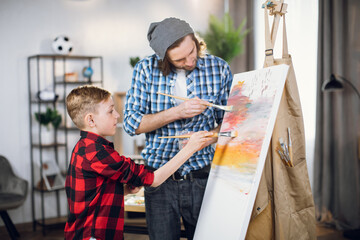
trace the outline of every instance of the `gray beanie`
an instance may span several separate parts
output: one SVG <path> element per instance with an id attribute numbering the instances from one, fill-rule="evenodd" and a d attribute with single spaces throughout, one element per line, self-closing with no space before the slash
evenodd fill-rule
<path id="1" fill-rule="evenodd" d="M 194 33 L 193 29 L 192 29 L 188 23 L 182 20 L 175 18 L 167 18 L 163 20 L 164 21 L 151 23 L 148 32 L 147 37 L 149 41 L 150 46 L 161 59 L 164 58 L 167 50 L 171 45 L 179 39 L 189 34 Z"/>

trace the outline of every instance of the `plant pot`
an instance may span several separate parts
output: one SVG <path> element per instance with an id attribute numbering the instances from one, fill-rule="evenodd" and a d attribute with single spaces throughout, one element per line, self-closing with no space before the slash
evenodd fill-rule
<path id="1" fill-rule="evenodd" d="M 47 127 L 43 127 L 42 125 L 41 134 L 41 144 L 50 144 L 54 143 L 54 133 L 52 129 L 48 129 Z"/>

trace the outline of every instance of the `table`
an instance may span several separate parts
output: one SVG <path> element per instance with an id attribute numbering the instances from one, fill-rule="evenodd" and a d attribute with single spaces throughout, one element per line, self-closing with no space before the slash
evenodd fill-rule
<path id="1" fill-rule="evenodd" d="M 128 211 L 129 212 L 141 212 L 145 213 L 144 192 L 144 188 L 141 188 L 141 189 L 138 193 L 134 194 L 129 194 L 125 197 L 124 212 L 125 210 L 124 229 L 124 233 L 142 234 L 147 235 L 148 235 L 147 225 L 146 224 L 146 220 L 144 219 L 130 219 L 126 217 Z M 183 225 L 182 227 L 181 233 L 181 237 L 186 237 Z"/>

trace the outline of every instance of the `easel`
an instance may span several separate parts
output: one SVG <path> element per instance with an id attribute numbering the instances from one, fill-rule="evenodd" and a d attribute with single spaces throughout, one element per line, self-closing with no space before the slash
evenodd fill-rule
<path id="1" fill-rule="evenodd" d="M 307 172 L 305 146 L 304 128 L 300 100 L 293 66 L 291 57 L 288 51 L 285 17 L 287 6 L 283 0 L 277 1 L 268 0 L 263 4 L 265 20 L 265 55 L 264 68 L 281 64 L 286 64 L 290 66 L 273 133 L 269 148 L 268 153 L 253 209 L 251 218 L 246 237 L 248 239 L 315 239 L 315 208 Z M 284 165 L 276 151 L 276 146 L 279 144 L 278 139 L 285 136 L 287 127 L 290 127 L 293 137 L 292 142 L 295 147 L 293 163 L 295 167 L 289 167 Z M 283 17 L 283 35 L 282 58 L 274 59 L 273 50 L 275 43 L 279 22 L 281 17 Z M 270 32 L 269 21 L 269 15 L 274 17 L 272 26 Z"/>
<path id="2" fill-rule="evenodd" d="M 278 1 L 274 1 L 268 0 L 262 6 L 262 8 L 265 8 L 269 10 L 269 15 L 266 10 L 265 13 L 265 35 L 270 35 L 270 39 L 266 38 L 265 44 L 266 48 L 265 51 L 266 59 L 271 56 L 273 61 L 273 48 L 275 44 L 278 29 L 279 25 L 280 19 L 282 16 L 284 18 L 283 23 L 283 58 L 285 58 L 289 57 L 288 50 L 287 40 L 286 37 L 287 37 L 285 21 L 285 16 L 287 8 L 288 5 L 282 0 Z M 268 15 L 273 16 L 274 16 L 273 21 L 271 32 L 269 32 L 269 26 Z"/>
<path id="3" fill-rule="evenodd" d="M 283 16 L 285 17 L 286 12 L 287 8 L 287 4 L 282 2 L 284 1 L 282 0 L 280 1 L 269 1 L 265 2 L 262 6 L 262 8 L 266 8 L 265 7 L 269 9 L 269 15 L 274 17 L 271 33 L 271 35 L 272 45 L 276 44 L 275 43 L 277 33 L 280 17 Z M 267 27 L 265 31 L 269 31 Z"/>

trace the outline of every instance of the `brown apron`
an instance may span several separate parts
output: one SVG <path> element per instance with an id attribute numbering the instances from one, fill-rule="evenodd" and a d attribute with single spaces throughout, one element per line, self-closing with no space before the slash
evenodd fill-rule
<path id="1" fill-rule="evenodd" d="M 281 59 L 274 59 L 272 52 L 275 41 L 280 14 L 274 15 L 274 21 L 270 36 L 268 13 L 269 9 L 265 6 L 265 34 L 266 54 L 264 67 L 285 64 L 289 65 L 289 70 L 277 116 L 266 160 L 253 209 L 247 233 L 246 239 L 282 239 L 286 240 L 291 239 L 316 239 L 315 209 L 308 174 L 305 155 L 305 143 L 303 119 L 301 105 L 295 75 L 291 57 L 288 53 L 285 20 L 285 15 L 283 15 L 283 54 Z M 293 167 L 286 166 L 279 156 L 275 149 L 279 144 L 279 138 L 282 137 L 287 143 L 287 130 L 288 126 L 290 128 L 293 153 Z"/>

